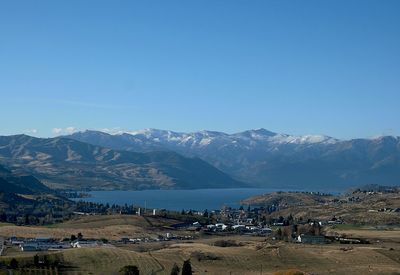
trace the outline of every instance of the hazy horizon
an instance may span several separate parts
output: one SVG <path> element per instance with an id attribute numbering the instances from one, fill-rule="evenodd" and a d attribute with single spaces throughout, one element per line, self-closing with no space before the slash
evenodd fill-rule
<path id="1" fill-rule="evenodd" d="M 295 134 L 287 132 L 282 133 L 261 127 L 252 129 L 244 129 L 239 131 L 231 132 L 220 131 L 218 130 L 203 129 L 192 131 L 177 131 L 169 129 L 159 129 L 153 128 L 133 129 L 112 128 L 90 129 L 81 129 L 73 127 L 68 127 L 64 128 L 53 128 L 52 133 L 47 136 L 40 135 L 36 132 L 31 131 L 18 133 L 4 134 L 0 134 L 2 136 L 26 135 L 39 138 L 48 138 L 61 137 L 71 135 L 77 133 L 84 132 L 88 131 L 101 132 L 112 135 L 118 135 L 124 133 L 134 135 L 138 132 L 146 130 L 152 130 L 169 131 L 182 134 L 187 134 L 196 133 L 204 131 L 216 132 L 231 135 L 238 134 L 247 131 L 259 130 L 263 129 L 274 133 L 292 136 L 325 136 L 341 140 L 364 139 L 374 139 L 386 136 L 400 137 L 400 135 L 383 134 L 379 135 L 365 137 L 361 136 L 346 138 L 340 138 L 333 136 L 327 135 L 323 133 L 315 133 Z"/>
<path id="2" fill-rule="evenodd" d="M 123 1 L 116 6 L 104 1 L 71 1 L 65 2 L 39 1 L 3 2 L 0 6 L 0 87 L 1 95 L 0 108 L 1 124 L 0 135 L 24 133 L 41 137 L 57 136 L 57 129 L 98 129 L 109 128 L 136 129 L 151 128 L 187 132 L 211 130 L 233 133 L 250 129 L 263 128 L 276 132 L 296 135 L 319 134 L 342 139 L 388 135 L 400 136 L 400 109 L 397 104 L 400 100 L 400 1 L 310 1 L 304 2 L 286 1 L 205 1 L 197 2 L 159 1 L 142 3 Z"/>

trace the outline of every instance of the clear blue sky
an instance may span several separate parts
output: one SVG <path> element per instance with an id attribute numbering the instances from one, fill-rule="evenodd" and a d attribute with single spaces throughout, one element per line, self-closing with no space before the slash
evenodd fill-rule
<path id="1" fill-rule="evenodd" d="M 199 1 L 129 1 L 69 1 L 0 1 L 0 134 L 32 133 L 37 136 L 53 136 L 52 128 L 101 129 L 119 127 L 125 129 L 158 128 L 182 131 L 192 131 L 204 129 L 232 132 L 261 127 L 277 132 L 296 134 L 325 134 L 340 138 L 367 137 L 383 134 L 400 135 L 400 1 L 363 0 L 323 1 L 266 1 L 205 0 Z"/>

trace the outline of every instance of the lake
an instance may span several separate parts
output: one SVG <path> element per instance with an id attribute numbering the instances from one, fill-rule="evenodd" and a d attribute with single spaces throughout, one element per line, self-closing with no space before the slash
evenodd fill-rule
<path id="1" fill-rule="evenodd" d="M 224 205 L 236 208 L 240 207 L 240 201 L 249 197 L 256 195 L 278 191 L 277 189 L 242 188 L 236 189 L 207 189 L 185 190 L 152 190 L 130 191 L 95 191 L 87 192 L 92 196 L 90 197 L 76 199 L 90 202 L 116 204 L 121 205 L 125 204 L 134 205 L 150 208 L 154 208 L 181 211 L 182 209 L 189 210 L 189 209 L 196 210 L 214 210 L 219 209 Z"/>

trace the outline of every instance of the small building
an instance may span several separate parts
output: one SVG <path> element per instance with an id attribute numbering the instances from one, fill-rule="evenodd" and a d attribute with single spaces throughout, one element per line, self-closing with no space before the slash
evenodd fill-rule
<path id="1" fill-rule="evenodd" d="M 73 248 L 78 248 L 91 247 L 95 247 L 99 246 L 98 242 L 96 241 L 77 241 L 71 244 Z"/>
<path id="2" fill-rule="evenodd" d="M 29 243 L 25 243 L 27 244 L 22 244 L 20 245 L 21 251 L 28 252 L 35 251 L 39 251 L 41 250 L 39 246 L 37 244 Z"/>
<path id="3" fill-rule="evenodd" d="M 20 246 L 20 245 L 24 244 L 24 241 L 20 240 L 14 240 L 10 242 L 12 243 L 11 244 L 16 246 Z"/>
<path id="4" fill-rule="evenodd" d="M 207 230 L 210 231 L 215 231 L 216 230 L 216 226 L 213 224 L 208 224 L 206 227 Z"/>
<path id="5" fill-rule="evenodd" d="M 41 243 L 48 243 L 53 242 L 53 239 L 49 237 L 39 237 L 35 238 L 35 241 Z"/>
<path id="6" fill-rule="evenodd" d="M 239 225 L 233 225 L 232 228 L 234 230 L 238 230 L 238 231 L 246 229 L 246 226 L 242 224 L 237 224 Z"/>
<path id="7" fill-rule="evenodd" d="M 125 244 L 129 242 L 130 242 L 130 238 L 128 237 L 122 237 L 121 240 L 121 242 Z"/>
<path id="8" fill-rule="evenodd" d="M 195 222 L 191 225 L 195 228 L 201 228 L 202 226 L 199 222 Z"/>
<path id="9" fill-rule="evenodd" d="M 228 226 L 223 223 L 217 223 L 216 225 L 215 223 L 215 228 L 218 230 L 222 230 L 222 231 L 226 230 Z"/>
<path id="10" fill-rule="evenodd" d="M 297 237 L 297 242 L 301 243 L 310 244 L 323 244 L 327 243 L 325 236 L 309 235 L 301 234 L 301 235 Z"/>
<path id="11" fill-rule="evenodd" d="M 35 240 L 31 241 L 27 241 L 22 244 L 20 246 L 21 251 L 39 251 L 56 250 L 70 248 L 71 246 L 66 243 L 60 242 L 39 242 Z"/>
<path id="12" fill-rule="evenodd" d="M 252 231 L 257 231 L 261 229 L 257 226 L 249 225 L 248 225 L 246 227 L 247 230 Z"/>
<path id="13" fill-rule="evenodd" d="M 260 233 L 263 234 L 271 234 L 272 233 L 272 229 L 267 227 L 263 228 L 261 228 Z"/>

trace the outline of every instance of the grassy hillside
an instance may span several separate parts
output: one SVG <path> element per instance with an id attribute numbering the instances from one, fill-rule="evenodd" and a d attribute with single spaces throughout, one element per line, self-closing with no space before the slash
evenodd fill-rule
<path id="1" fill-rule="evenodd" d="M 118 240 L 122 237 L 129 236 L 147 236 L 152 235 L 157 236 L 157 233 L 169 231 L 163 227 L 179 222 L 175 220 L 147 217 L 146 218 L 132 215 L 104 215 L 100 216 L 85 216 L 76 218 L 62 223 L 58 223 L 50 226 L 17 226 L 8 224 L 0 227 L 0 236 L 14 236 L 28 238 L 33 238 L 39 236 L 50 236 L 58 239 L 71 236 L 73 234 L 82 233 L 85 238 L 103 238 L 111 240 Z"/>
<path id="2" fill-rule="evenodd" d="M 396 211 L 400 206 L 400 190 L 394 188 L 392 192 L 364 192 L 356 191 L 348 194 L 337 196 L 326 195 L 298 192 L 280 192 L 267 194 L 246 199 L 241 203 L 257 206 L 263 206 L 265 207 L 276 206 L 276 211 L 272 212 L 270 217 L 275 218 L 281 216 L 286 217 L 291 215 L 295 218 L 299 218 L 315 220 L 328 220 L 334 217 L 339 218 L 346 223 L 353 224 L 372 224 L 379 225 L 394 224 L 392 225 L 400 224 L 400 211 Z"/>
<path id="3" fill-rule="evenodd" d="M 172 241 L 160 243 L 125 244 L 114 242 L 111 246 L 91 248 L 70 249 L 59 251 L 39 252 L 40 256 L 46 253 L 51 261 L 56 259 L 62 263 L 56 270 L 28 268 L 23 274 L 82 274 L 117 274 L 121 267 L 128 265 L 134 265 L 138 266 L 142 274 L 168 274 L 175 262 L 181 267 L 184 260 L 190 259 L 195 274 L 228 274 L 245 275 L 266 274 L 276 274 L 290 270 L 302 271 L 306 274 L 397 274 L 400 270 L 400 232 L 398 227 L 391 230 L 381 230 L 358 227 L 339 226 L 329 227 L 328 230 L 351 236 L 356 236 L 370 239 L 372 244 L 354 245 L 350 246 L 338 244 L 316 245 L 308 245 L 276 241 L 269 237 L 256 237 L 243 235 L 219 236 L 200 236 L 191 241 Z M 172 220 L 150 217 L 111 215 L 109 216 L 86 216 L 50 227 L 26 227 L 3 224 L 0 228 L 0 235 L 5 236 L 15 235 L 25 237 L 50 236 L 59 238 L 68 237 L 73 233 L 82 232 L 85 237 L 105 238 L 117 240 L 123 236 L 147 236 L 164 232 L 164 226 L 176 222 Z M 36 252 L 19 252 L 16 248 L 7 249 L 0 260 L 7 263 L 14 257 L 22 264 L 31 263 Z M 233 247 L 220 247 L 214 245 L 216 241 L 228 238 L 242 245 Z"/>
<path id="4" fill-rule="evenodd" d="M 257 196 L 252 197 L 244 200 L 241 203 L 245 205 L 261 205 L 259 206 L 265 205 L 270 206 L 268 205 L 273 205 L 281 207 L 293 206 L 312 205 L 320 203 L 325 203 L 333 199 L 333 196 L 328 195 L 324 195 L 316 193 L 294 192 L 272 192 L 274 193 L 269 193 Z"/>
<path id="5" fill-rule="evenodd" d="M 241 247 L 233 247 L 223 248 L 200 242 L 172 244 L 168 247 L 156 251 L 140 253 L 119 248 L 91 248 L 73 249 L 60 252 L 51 253 L 51 257 L 58 259 L 68 266 L 58 270 L 62 274 L 118 274 L 118 270 L 125 265 L 134 265 L 138 266 L 142 274 L 169 274 L 174 263 L 182 264 L 183 260 L 190 258 L 195 274 L 229 274 L 244 275 L 261 274 L 272 274 L 276 272 L 290 270 L 299 270 L 305 273 L 324 274 L 393 274 L 400 271 L 399 251 L 385 248 L 360 246 L 344 252 L 340 246 L 333 245 L 319 246 L 282 243 L 271 244 L 258 239 L 241 237 L 247 244 Z M 214 256 L 214 260 L 199 260 L 195 257 L 199 252 Z M 27 257 L 20 253 L 20 261 L 29 261 L 32 256 Z M 8 255 L 2 259 L 7 260 Z"/>

